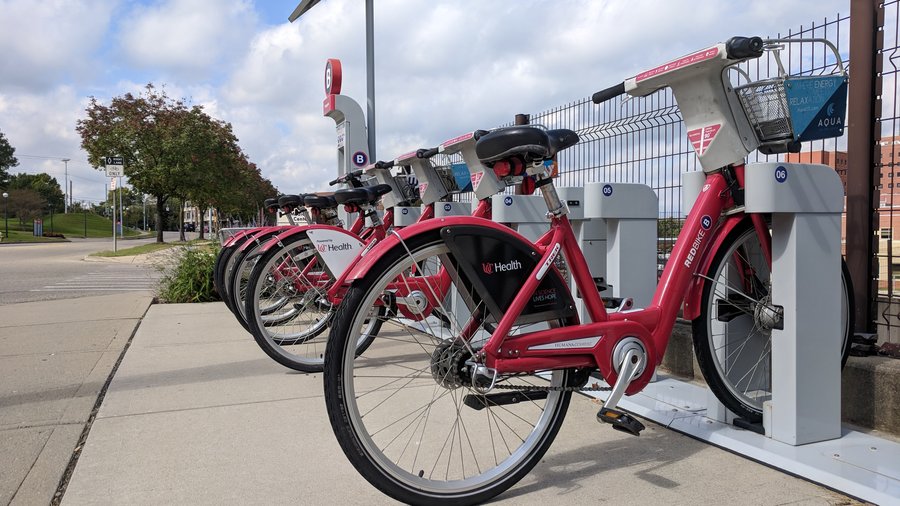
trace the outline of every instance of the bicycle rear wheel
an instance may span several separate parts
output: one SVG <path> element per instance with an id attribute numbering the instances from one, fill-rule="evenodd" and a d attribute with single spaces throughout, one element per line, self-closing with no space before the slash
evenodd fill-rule
<path id="1" fill-rule="evenodd" d="M 771 319 L 767 318 L 764 309 L 771 304 L 771 272 L 756 231 L 747 218 L 731 232 L 713 258 L 703 290 L 700 316 L 692 322 L 694 346 L 699 366 L 710 389 L 723 404 L 734 413 L 750 421 L 761 421 L 763 402 L 771 399 Z M 848 270 L 842 258 L 841 265 L 842 277 L 841 312 L 842 331 L 841 368 L 847 360 L 853 326 L 854 303 Z"/>
<path id="2" fill-rule="evenodd" d="M 473 381 L 471 358 L 490 335 L 481 317 L 485 308 L 473 305 L 471 295 L 457 275 L 460 264 L 436 233 L 415 237 L 389 251 L 366 277 L 352 284 L 334 319 L 325 360 L 325 396 L 331 425 L 343 450 L 359 472 L 374 486 L 399 501 L 414 504 L 467 504 L 485 501 L 512 486 L 535 465 L 550 446 L 562 423 L 572 394 L 562 388 L 569 385 L 572 372 L 567 369 L 527 375 L 496 375 L 496 388 L 485 394 L 478 379 Z M 356 345 L 370 317 L 369 309 L 380 304 L 390 306 L 381 329 L 364 354 L 357 357 Z M 429 299 L 426 309 L 417 311 L 398 302 L 406 294 L 406 301 Z M 502 388 L 525 389 L 517 403 L 500 401 L 512 391 Z M 471 337 L 461 337 L 461 329 L 469 327 Z"/>

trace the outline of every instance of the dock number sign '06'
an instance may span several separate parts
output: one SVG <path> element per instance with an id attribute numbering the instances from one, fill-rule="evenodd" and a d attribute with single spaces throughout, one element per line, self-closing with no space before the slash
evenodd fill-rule
<path id="1" fill-rule="evenodd" d="M 118 156 L 106 156 L 104 159 L 104 163 L 107 177 L 124 177 L 124 157 Z"/>

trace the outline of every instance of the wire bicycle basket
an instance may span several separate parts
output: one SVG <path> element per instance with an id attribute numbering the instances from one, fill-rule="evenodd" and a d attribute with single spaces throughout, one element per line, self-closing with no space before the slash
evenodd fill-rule
<path id="1" fill-rule="evenodd" d="M 403 198 L 408 204 L 406 205 L 414 205 L 420 201 L 420 196 L 417 181 L 414 175 L 410 174 L 400 174 L 393 177 L 397 188 L 403 196 Z"/>
<path id="2" fill-rule="evenodd" d="M 826 39 L 778 39 L 766 41 L 766 48 L 774 53 L 779 72 L 779 77 L 748 83 L 734 88 L 743 109 L 760 143 L 759 147 L 837 137 L 842 136 L 845 123 L 847 92 L 847 76 L 839 54 L 834 46 Z M 785 43 L 822 42 L 832 49 L 836 57 L 835 74 L 811 76 L 788 76 L 779 57 Z"/>

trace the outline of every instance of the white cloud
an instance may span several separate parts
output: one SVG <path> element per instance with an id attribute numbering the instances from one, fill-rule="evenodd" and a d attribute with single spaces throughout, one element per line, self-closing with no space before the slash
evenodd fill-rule
<path id="1" fill-rule="evenodd" d="M 359 0 L 328 0 L 294 23 L 263 27 L 249 0 L 222 0 L 214 5 L 200 0 L 165 0 L 146 6 L 122 7 L 113 30 L 88 8 L 112 10 L 109 0 L 75 8 L 70 1 L 66 26 L 91 26 L 89 37 L 50 45 L 64 49 L 62 58 L 27 46 L 28 56 L 12 55 L 14 61 L 34 60 L 32 81 L 43 84 L 23 94 L 6 87 L 11 81 L 6 60 L 0 63 L 0 126 L 21 153 L 30 151 L 84 159 L 73 136 L 75 121 L 83 115 L 83 97 L 92 94 L 104 99 L 141 89 L 146 82 L 165 83 L 168 95 L 204 105 L 210 115 L 232 123 L 242 147 L 283 192 L 321 190 L 336 173 L 334 121 L 322 116 L 323 74 L 326 58 L 341 58 L 344 72 L 343 92 L 365 106 L 366 97 L 364 8 Z M 744 3 L 716 0 L 552 0 L 379 0 L 375 5 L 375 42 L 378 157 L 387 158 L 419 147 L 433 145 L 465 131 L 511 122 L 515 113 L 534 113 L 580 99 L 651 66 L 735 35 L 773 34 L 850 9 L 848 0 L 821 0 L 813 9 L 803 3 L 766 0 Z M 32 26 L 53 26 L 61 20 L 47 2 L 0 1 L 0 49 L 17 49 L 2 29 L 18 29 L 6 13 L 21 13 Z M 102 39 L 107 43 L 105 56 L 122 58 L 96 62 L 115 71 L 75 90 L 57 85 L 71 69 L 84 68 L 70 61 L 77 54 L 88 58 Z M 40 48 L 50 36 L 29 38 Z M 288 2 L 286 16 L 296 2 Z"/>
<path id="2" fill-rule="evenodd" d="M 31 174 L 45 172 L 56 178 L 62 187 L 65 183 L 65 166 L 61 158 L 72 158 L 68 165 L 68 172 L 73 188 L 73 194 L 77 200 L 86 199 L 102 200 L 104 192 L 103 187 L 105 181 L 101 173 L 92 168 L 87 162 L 86 156 L 80 149 L 80 138 L 75 130 L 75 121 L 82 116 L 88 100 L 80 95 L 71 86 L 59 86 L 50 91 L 38 93 L 21 92 L 13 96 L 0 93 L 0 116 L 3 120 L 0 127 L 15 150 L 20 165 L 12 169 L 12 173 L 26 172 Z M 46 105 L 53 104 L 53 108 Z"/>
<path id="3" fill-rule="evenodd" d="M 93 54 L 100 45 L 110 20 L 115 2 L 108 0 L 64 1 L 1 0 L 0 5 L 0 68 L 0 89 L 8 90 L 13 87 L 34 91 L 51 89 L 59 82 L 82 82 L 96 73 L 98 66 Z"/>
<path id="4" fill-rule="evenodd" d="M 128 64 L 140 68 L 161 69 L 183 78 L 197 79 L 207 77 L 220 71 L 222 66 L 228 67 L 235 54 L 241 54 L 258 23 L 258 18 L 249 0 L 222 0 L 212 3 L 202 0 L 168 0 L 151 6 L 137 6 L 123 17 L 120 24 L 121 51 Z"/>

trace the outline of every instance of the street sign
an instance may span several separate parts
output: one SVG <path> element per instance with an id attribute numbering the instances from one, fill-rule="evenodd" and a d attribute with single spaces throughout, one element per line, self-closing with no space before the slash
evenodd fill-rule
<path id="1" fill-rule="evenodd" d="M 124 177 L 124 157 L 118 156 L 106 156 L 105 159 L 105 163 L 106 173 L 107 177 Z"/>

